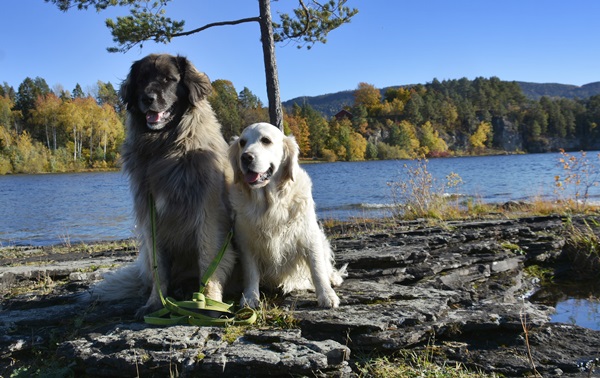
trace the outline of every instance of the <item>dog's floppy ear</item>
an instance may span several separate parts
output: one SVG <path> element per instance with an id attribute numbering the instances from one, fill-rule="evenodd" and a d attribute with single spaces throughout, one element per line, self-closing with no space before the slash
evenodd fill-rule
<path id="1" fill-rule="evenodd" d="M 231 141 L 228 152 L 230 163 L 234 173 L 234 183 L 239 183 L 243 181 L 243 177 L 239 163 L 239 157 L 240 151 L 239 138 L 236 138 Z"/>
<path id="2" fill-rule="evenodd" d="M 125 104 L 127 109 L 130 110 L 136 105 L 136 86 L 135 84 L 139 69 L 141 65 L 141 59 L 132 64 L 130 71 L 126 79 L 122 83 L 120 87 L 119 94 L 121 101 Z"/>
<path id="3" fill-rule="evenodd" d="M 284 138 L 283 140 L 284 158 L 282 166 L 283 171 L 282 176 L 283 181 L 288 180 L 294 181 L 295 173 L 295 169 L 298 163 L 299 147 L 294 137 L 290 135 Z"/>
<path id="4" fill-rule="evenodd" d="M 189 102 L 194 105 L 198 104 L 202 100 L 211 94 L 212 90 L 211 83 L 207 75 L 198 71 L 188 59 L 184 57 L 178 56 L 177 58 L 181 73 L 183 77 L 183 84 L 187 87 L 189 94 Z"/>

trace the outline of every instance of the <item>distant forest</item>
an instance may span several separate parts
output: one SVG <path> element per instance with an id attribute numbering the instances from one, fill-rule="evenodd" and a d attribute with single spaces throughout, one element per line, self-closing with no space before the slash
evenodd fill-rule
<path id="1" fill-rule="evenodd" d="M 355 90 L 312 97 L 302 97 L 283 102 L 286 109 L 292 114 L 316 112 L 330 120 L 330 124 L 346 122 L 353 132 L 360 134 L 367 142 L 364 159 L 375 159 L 412 158 L 418 156 L 440 156 L 499 153 L 508 152 L 547 152 L 561 149 L 572 150 L 600 149 L 599 132 L 596 127 L 600 121 L 600 81 L 582 86 L 555 84 L 540 84 L 500 80 L 494 77 L 488 79 L 479 77 L 473 80 L 465 79 L 441 81 L 434 79 L 432 83 L 391 87 L 381 89 L 367 83 L 360 83 Z M 343 154 L 336 154 L 342 159 Z"/>
<path id="2" fill-rule="evenodd" d="M 294 134 L 300 146 L 302 158 L 311 159 L 353 161 L 371 159 L 395 159 L 517 152 L 542 152 L 563 149 L 600 149 L 600 82 L 580 87 L 557 84 L 541 84 L 509 82 L 493 77 L 439 81 L 434 79 L 431 83 L 379 89 L 368 83 L 359 83 L 355 90 L 320 96 L 299 98 L 285 102 L 284 124 L 287 132 Z M 5 82 L 0 88 L 0 174 L 13 173 L 57 172 L 118 167 L 120 147 L 125 135 L 123 106 L 112 83 L 99 82 L 89 93 L 84 93 L 78 84 L 71 92 L 58 86 L 51 90 L 43 78 L 25 79 L 16 90 Z M 238 92 L 231 81 L 215 80 L 209 100 L 221 123 L 224 137 L 228 140 L 250 123 L 268 120 L 267 109 L 247 87 Z"/>

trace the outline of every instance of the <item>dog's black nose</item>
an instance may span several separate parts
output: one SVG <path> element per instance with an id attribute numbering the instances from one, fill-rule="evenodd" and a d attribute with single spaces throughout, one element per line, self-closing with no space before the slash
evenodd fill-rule
<path id="1" fill-rule="evenodd" d="M 143 104 L 144 104 L 148 106 L 153 104 L 152 103 L 156 100 L 156 94 L 150 93 L 144 93 L 142 96 L 141 100 Z"/>
<path id="2" fill-rule="evenodd" d="M 247 165 L 251 163 L 254 159 L 254 156 L 251 154 L 246 152 L 241 155 L 241 160 L 243 164 Z"/>

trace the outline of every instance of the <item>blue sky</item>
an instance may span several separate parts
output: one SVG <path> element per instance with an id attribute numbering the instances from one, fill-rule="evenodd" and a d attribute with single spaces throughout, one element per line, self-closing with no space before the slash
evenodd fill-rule
<path id="1" fill-rule="evenodd" d="M 600 1 L 594 0 L 469 0 L 366 0 L 348 0 L 347 5 L 360 9 L 352 22 L 330 33 L 327 44 L 317 44 L 310 50 L 298 49 L 292 44 L 276 46 L 282 101 L 301 96 L 312 96 L 353 89 L 362 81 L 378 87 L 431 82 L 435 77 L 439 80 L 496 76 L 503 80 L 582 85 L 600 80 Z M 265 77 L 257 23 L 213 28 L 192 36 L 177 38 L 167 45 L 146 42 L 142 49 L 136 47 L 125 54 L 106 52 L 106 47 L 115 45 L 104 20 L 129 13 L 127 9 L 115 8 L 99 13 L 94 10 L 61 12 L 53 5 L 40 0 L 8 0 L 3 3 L 3 16 L 0 25 L 0 82 L 6 82 L 16 89 L 26 77 L 43 77 L 51 88 L 58 84 L 71 91 L 78 82 L 85 91 L 91 90 L 98 80 L 118 85 L 125 77 L 132 62 L 150 53 L 161 52 L 185 55 L 212 79 L 231 80 L 239 92 L 246 86 L 266 103 Z M 186 30 L 212 22 L 257 16 L 258 1 L 246 0 L 203 1 L 199 0 L 175 0 L 167 6 L 167 17 L 186 20 Z M 272 1 L 272 12 L 287 11 L 297 3 L 293 0 Z"/>

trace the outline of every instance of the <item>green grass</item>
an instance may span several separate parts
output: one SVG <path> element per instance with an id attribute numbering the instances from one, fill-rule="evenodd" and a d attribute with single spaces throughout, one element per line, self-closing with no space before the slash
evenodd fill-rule
<path id="1" fill-rule="evenodd" d="M 401 351 L 397 357 L 390 357 L 386 356 L 373 358 L 357 363 L 358 377 L 361 378 L 373 377 L 382 378 L 471 378 L 498 377 L 496 376 L 470 370 L 460 363 L 450 364 L 438 364 L 433 361 L 433 348 L 429 347 L 421 351 Z"/>

